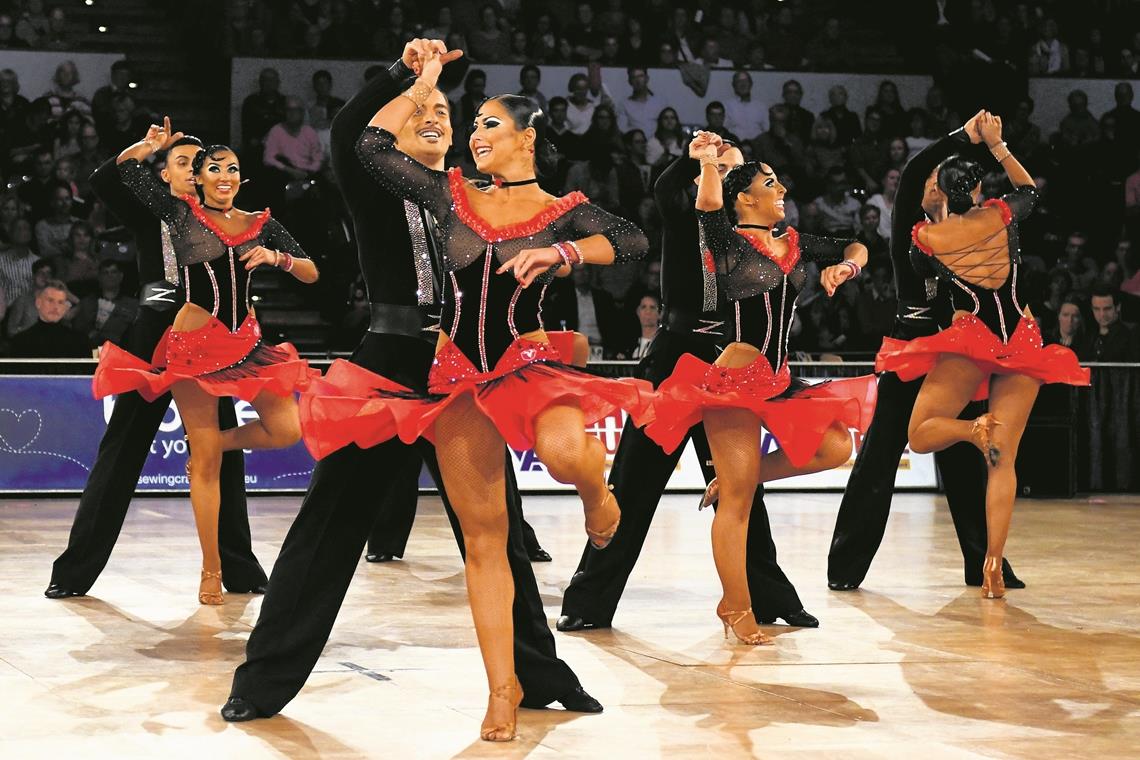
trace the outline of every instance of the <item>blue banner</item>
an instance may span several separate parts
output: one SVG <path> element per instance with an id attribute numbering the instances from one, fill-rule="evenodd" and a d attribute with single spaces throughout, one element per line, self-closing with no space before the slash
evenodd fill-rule
<path id="1" fill-rule="evenodd" d="M 90 377 L 25 376 L 0 376 L 0 492 L 82 491 L 113 408 L 113 398 L 98 400 L 92 398 Z M 176 407 L 171 404 L 156 436 L 137 486 L 139 491 L 159 492 L 170 491 L 183 492 L 187 490 L 185 434 Z M 305 490 L 315 463 L 301 443 L 288 449 L 247 452 L 245 459 L 247 489 L 251 491 Z M 239 424 L 257 418 L 251 404 L 238 400 L 235 405 Z"/>

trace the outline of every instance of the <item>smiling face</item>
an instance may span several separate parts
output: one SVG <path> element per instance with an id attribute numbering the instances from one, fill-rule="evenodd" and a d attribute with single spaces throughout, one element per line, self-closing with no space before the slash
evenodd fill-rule
<path id="1" fill-rule="evenodd" d="M 755 220 L 767 226 L 772 226 L 785 218 L 784 203 L 786 189 L 779 181 L 771 167 L 761 163 L 759 171 L 746 192 L 739 193 L 735 201 L 735 208 L 739 219 Z"/>
<path id="2" fill-rule="evenodd" d="M 177 195 L 194 194 L 195 179 L 192 166 L 193 158 L 200 149 L 197 145 L 189 144 L 176 146 L 169 150 L 166 157 L 165 166 L 160 173 L 161 179 L 170 186 L 172 194 Z"/>
<path id="3" fill-rule="evenodd" d="M 427 166 L 435 168 L 443 158 L 452 145 L 452 132 L 448 99 L 438 89 L 433 91 L 423 105 L 417 109 L 397 135 L 397 147 L 403 152 Z"/>
<path id="4" fill-rule="evenodd" d="M 499 175 L 512 163 L 518 161 L 520 156 L 525 156 L 533 163 L 536 130 L 530 127 L 520 130 L 505 107 L 497 100 L 489 100 L 483 103 L 475 117 L 474 130 L 469 141 L 469 146 L 477 168 L 481 173 Z"/>
<path id="5" fill-rule="evenodd" d="M 205 203 L 218 208 L 228 208 L 232 206 L 239 189 L 241 181 L 240 167 L 236 155 L 228 149 L 223 149 L 205 157 L 204 163 L 195 178 L 205 197 Z"/>

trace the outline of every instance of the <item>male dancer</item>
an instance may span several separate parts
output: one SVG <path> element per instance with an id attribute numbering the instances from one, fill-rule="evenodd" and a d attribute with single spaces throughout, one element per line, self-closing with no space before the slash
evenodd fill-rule
<path id="1" fill-rule="evenodd" d="M 835 591 L 853 591 L 861 585 L 884 535 L 899 461 L 907 442 L 908 422 L 923 379 L 904 382 L 888 371 L 879 376 L 877 405 L 846 487 L 837 518 L 828 559 L 828 587 Z M 937 167 L 944 159 L 981 141 L 973 129 L 974 116 L 965 126 L 925 148 L 903 167 L 893 209 L 890 249 L 899 308 L 892 336 L 906 340 L 935 333 L 950 320 L 948 292 L 938 292 L 939 282 L 920 279 L 910 263 L 911 228 L 926 216 L 945 216 L 946 196 L 937 186 Z M 982 586 L 981 566 L 986 550 L 985 496 L 987 476 L 983 457 L 971 443 L 959 443 L 935 454 L 963 558 L 966 585 Z M 1017 578 L 1007 560 L 1003 559 L 1003 575 L 1007 588 L 1025 588 L 1025 584 Z M 972 419 L 981 413 L 974 403 L 964 409 L 962 419 Z"/>
<path id="2" fill-rule="evenodd" d="M 230 697 L 220 712 L 227 722 L 273 716 L 298 693 L 314 666 L 328 638 L 379 508 L 408 471 L 426 462 L 438 485 L 441 481 L 433 447 L 421 440 L 413 448 L 393 439 L 366 450 L 351 445 L 319 461 L 300 511 L 282 546 L 257 623 L 247 645 L 247 660 L 236 671 Z M 355 156 L 355 144 L 376 111 L 411 84 L 412 70 L 424 40 L 409 42 L 400 61 L 376 74 L 338 113 L 330 128 L 333 168 L 353 218 L 360 263 L 371 303 L 372 323 L 351 361 L 413 389 L 425 390 L 434 353 L 438 299 L 440 275 L 430 215 L 380 188 Z M 517 486 L 503 450 L 508 473 L 509 561 L 515 581 L 514 623 L 516 672 L 525 692 L 524 707 L 541 708 L 556 700 L 573 712 L 602 712 L 602 705 L 583 690 L 570 667 L 557 658 L 533 572 L 522 546 Z M 437 90 L 397 137 L 399 148 L 429 167 L 442 169 L 452 136 L 446 97 Z M 440 492 L 462 553 L 461 531 L 442 486 Z"/>
<path id="3" fill-rule="evenodd" d="M 691 353 L 710 363 L 715 360 L 724 341 L 725 299 L 718 298 L 715 275 L 705 268 L 693 199 L 700 163 L 684 155 L 673 162 L 659 177 L 653 189 L 663 223 L 661 283 L 665 312 L 661 328 L 636 374 L 657 386 L 671 374 L 682 354 Z M 658 503 L 684 449 L 684 444 L 668 455 L 629 420 L 623 431 L 610 475 L 610 484 L 622 509 L 622 521 L 612 543 L 602 552 L 586 544 L 578 569 L 564 593 L 562 613 L 556 625 L 561 632 L 610 627 L 618 603 L 644 543 Z M 792 626 L 817 627 L 820 621 L 805 611 L 793 586 L 778 565 L 761 486 L 756 491 L 749 523 L 747 574 L 756 621 L 767 624 L 779 617 Z M 714 476 L 709 448 L 702 424 L 690 431 L 707 484 Z M 725 143 L 717 164 L 721 176 L 744 161 L 740 150 Z"/>
<path id="4" fill-rule="evenodd" d="M 54 599 L 85 595 L 106 565 L 124 523 L 126 512 L 153 441 L 172 399 L 169 392 L 152 402 L 145 401 L 137 392 L 118 395 L 76 513 L 67 548 L 55 561 L 45 596 Z M 113 157 L 96 169 L 89 180 L 93 190 L 118 219 L 133 233 L 137 248 L 137 266 L 142 287 L 140 293 L 140 308 L 128 336 L 127 347 L 134 355 L 149 361 L 164 331 L 171 325 L 177 309 L 178 269 L 166 226 L 144 207 L 122 182 Z M 219 516 L 219 541 L 224 586 L 233 593 L 264 593 L 267 578 L 252 551 L 247 510 L 243 452 L 234 450 L 223 455 L 221 474 L 221 506 Z M 166 165 L 161 175 L 174 196 L 195 193 L 191 162 L 203 144 L 195 137 L 183 137 L 166 146 Z M 236 427 L 237 421 L 232 399 L 219 398 L 219 423 L 223 429 Z"/>

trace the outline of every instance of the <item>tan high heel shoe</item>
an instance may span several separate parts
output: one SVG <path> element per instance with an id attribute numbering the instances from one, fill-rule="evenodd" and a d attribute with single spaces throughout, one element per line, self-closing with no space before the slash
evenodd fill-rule
<path id="1" fill-rule="evenodd" d="M 490 710 L 491 700 L 498 699 L 505 701 L 513 707 L 512 716 L 510 722 L 487 727 L 485 722 L 480 730 L 480 738 L 485 741 L 500 742 L 513 741 L 518 735 L 516 729 L 518 708 L 523 698 L 523 693 L 521 685 L 516 676 L 512 682 L 497 687 L 490 692 L 488 700 L 488 713 Z"/>
<path id="2" fill-rule="evenodd" d="M 201 605 L 222 605 L 224 600 L 221 592 L 206 591 L 202 590 L 202 584 L 209 580 L 218 580 L 220 585 L 222 577 L 222 571 L 207 571 L 202 568 L 200 587 L 198 598 Z"/>
<path id="3" fill-rule="evenodd" d="M 999 599 L 1004 597 L 1006 591 L 1005 586 L 1002 567 L 1002 561 L 1000 557 L 995 558 L 990 556 L 986 556 L 983 563 L 983 581 L 981 592 L 983 598 L 994 599 Z"/>
<path id="4" fill-rule="evenodd" d="M 722 611 L 718 605 L 716 613 L 724 627 L 725 640 L 729 638 L 730 631 L 740 643 L 751 645 L 769 645 L 774 644 L 774 640 L 767 636 L 760 630 L 746 636 L 741 636 L 735 629 L 735 625 L 753 614 L 751 607 L 743 611 L 732 611 L 728 610 Z"/>
<path id="5" fill-rule="evenodd" d="M 980 416 L 973 421 L 971 429 L 971 435 L 975 444 L 982 452 L 990 466 L 996 467 L 1000 458 L 1001 450 L 993 445 L 993 429 L 1004 424 L 999 421 L 989 412 Z"/>
<path id="6" fill-rule="evenodd" d="M 699 504 L 698 509 L 700 511 L 708 507 L 716 505 L 719 499 L 719 484 L 718 479 L 714 477 L 707 486 Z"/>
<path id="7" fill-rule="evenodd" d="M 588 535 L 591 546 L 597 550 L 602 550 L 608 547 L 615 535 L 621 520 L 619 504 L 619 516 L 609 528 L 604 532 L 595 531 L 591 529 L 587 525 L 585 529 Z M 616 506 L 616 497 L 613 496 L 612 490 L 612 486 L 609 486 L 605 496 L 602 501 L 600 507 L 604 507 L 610 501 L 614 501 Z"/>

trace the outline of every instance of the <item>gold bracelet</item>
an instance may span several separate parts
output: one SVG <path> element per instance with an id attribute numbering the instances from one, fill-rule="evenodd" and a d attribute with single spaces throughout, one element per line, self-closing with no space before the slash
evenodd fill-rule
<path id="1" fill-rule="evenodd" d="M 410 100 L 419 108 L 423 106 L 435 88 L 418 78 L 413 85 L 401 94 Z"/>

